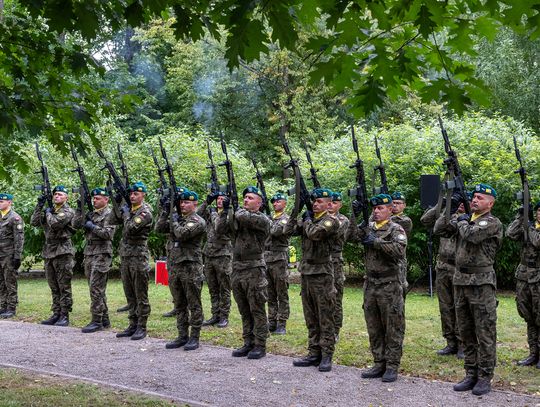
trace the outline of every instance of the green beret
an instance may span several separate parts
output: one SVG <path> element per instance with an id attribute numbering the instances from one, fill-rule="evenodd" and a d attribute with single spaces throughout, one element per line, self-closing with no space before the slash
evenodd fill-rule
<path id="1" fill-rule="evenodd" d="M 314 200 L 318 198 L 332 198 L 333 193 L 330 189 L 326 188 L 318 188 L 313 190 L 310 196 L 312 200 Z"/>
<path id="2" fill-rule="evenodd" d="M 98 188 L 93 189 L 90 194 L 92 197 L 97 196 L 109 196 L 109 192 L 106 189 L 98 187 Z"/>
<path id="3" fill-rule="evenodd" d="M 537 211 L 540 207 L 540 200 L 539 203 L 538 201 L 534 207 L 534 211 Z"/>
<path id="4" fill-rule="evenodd" d="M 406 201 L 405 195 L 401 193 L 396 191 L 391 196 L 392 200 L 399 200 Z"/>
<path id="5" fill-rule="evenodd" d="M 4 193 L 0 193 L 0 200 L 8 200 L 12 201 L 13 200 L 13 196 L 12 194 Z"/>
<path id="6" fill-rule="evenodd" d="M 244 196 L 249 193 L 253 193 L 258 195 L 262 197 L 262 194 L 258 188 L 254 186 L 249 186 L 243 190 L 243 196 Z"/>
<path id="7" fill-rule="evenodd" d="M 136 182 L 129 188 L 129 192 L 142 192 L 146 193 L 147 192 L 147 188 L 143 182 L 139 181 L 137 182 Z"/>
<path id="8" fill-rule="evenodd" d="M 381 205 L 387 205 L 392 203 L 392 196 L 391 196 L 387 194 L 379 194 L 370 198 L 370 203 L 373 207 Z"/>
<path id="9" fill-rule="evenodd" d="M 62 192 L 66 194 L 68 194 L 68 191 L 66 187 L 62 185 L 57 185 L 59 186 L 55 186 L 52 192 L 53 194 L 57 192 Z"/>
<path id="10" fill-rule="evenodd" d="M 332 194 L 332 201 L 336 202 L 341 202 L 343 199 L 342 194 L 339 192 L 334 191 Z"/>
<path id="11" fill-rule="evenodd" d="M 192 191 L 191 191 L 186 188 L 180 195 L 179 198 L 180 200 L 197 201 L 198 201 L 198 195 L 196 192 Z"/>
<path id="12" fill-rule="evenodd" d="M 281 191 L 279 191 L 273 195 L 270 200 L 271 204 L 272 203 L 276 201 L 281 200 L 287 201 L 287 196 Z"/>
<path id="13" fill-rule="evenodd" d="M 480 183 L 475 186 L 473 193 L 479 193 L 492 196 L 497 199 L 497 194 L 496 190 L 489 185 L 488 184 Z"/>

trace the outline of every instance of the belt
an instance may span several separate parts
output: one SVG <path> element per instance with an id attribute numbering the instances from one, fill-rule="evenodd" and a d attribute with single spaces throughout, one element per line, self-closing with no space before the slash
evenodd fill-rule
<path id="1" fill-rule="evenodd" d="M 263 256 L 262 253 L 256 253 L 252 254 L 248 254 L 244 255 L 237 254 L 233 254 L 233 260 L 236 261 L 240 261 L 259 260 L 263 260 Z"/>
<path id="2" fill-rule="evenodd" d="M 67 239 L 46 239 L 46 244 L 61 244 L 69 242 L 70 240 L 66 238 Z"/>
<path id="3" fill-rule="evenodd" d="M 530 261 L 527 263 L 527 267 L 531 268 L 535 268 L 539 267 L 539 264 L 535 261 Z"/>
<path id="4" fill-rule="evenodd" d="M 143 245 L 147 242 L 147 238 L 137 239 L 125 239 L 127 238 L 123 239 L 123 242 L 130 245 Z"/>
<path id="5" fill-rule="evenodd" d="M 109 240 L 97 239 L 92 239 L 87 241 L 87 244 L 92 245 L 105 245 L 113 242 Z"/>
<path id="6" fill-rule="evenodd" d="M 441 262 L 452 265 L 455 265 L 455 259 L 453 258 L 446 257 L 442 256 L 439 256 L 438 260 Z"/>
<path id="7" fill-rule="evenodd" d="M 393 277 L 397 277 L 399 274 L 399 270 L 384 270 L 386 271 L 376 272 L 367 272 L 367 277 L 370 278 L 380 278 Z"/>
<path id="8" fill-rule="evenodd" d="M 493 270 L 493 266 L 486 266 L 482 267 L 460 267 L 459 270 L 462 273 L 467 274 L 471 274 L 487 272 L 492 272 Z"/>
<path id="9" fill-rule="evenodd" d="M 318 258 L 310 259 L 306 259 L 306 263 L 311 265 L 322 264 L 323 264 L 331 262 L 331 257 L 327 257 L 323 258 Z"/>

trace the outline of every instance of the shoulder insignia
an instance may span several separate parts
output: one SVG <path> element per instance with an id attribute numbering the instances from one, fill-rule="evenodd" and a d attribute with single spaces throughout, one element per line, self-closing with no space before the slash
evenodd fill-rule
<path id="1" fill-rule="evenodd" d="M 478 224 L 483 227 L 487 225 L 489 223 L 485 220 L 481 220 Z"/>
<path id="2" fill-rule="evenodd" d="M 140 215 L 140 216 L 144 218 L 146 215 L 146 213 L 145 212 L 141 212 Z"/>
<path id="3" fill-rule="evenodd" d="M 134 219 L 134 222 L 138 224 L 140 224 L 142 221 L 142 219 L 138 216 L 137 215 Z"/>
<path id="4" fill-rule="evenodd" d="M 14 220 L 15 218 L 15 221 L 19 221 L 22 219 L 18 216 L 15 216 Z"/>
<path id="5" fill-rule="evenodd" d="M 399 234 L 398 234 L 397 238 L 400 240 L 406 240 L 406 235 L 405 235 L 401 233 Z"/>
<path id="6" fill-rule="evenodd" d="M 286 219 L 282 219 L 280 222 L 280 223 L 285 224 L 287 224 L 287 220 Z"/>
<path id="7" fill-rule="evenodd" d="M 186 226 L 189 227 L 191 227 L 195 225 L 197 223 L 193 222 L 187 222 Z"/>
<path id="8" fill-rule="evenodd" d="M 23 228 L 22 224 L 18 223 L 20 224 L 17 224 L 16 228 L 19 230 L 22 230 Z"/>
<path id="9" fill-rule="evenodd" d="M 56 215 L 58 215 L 58 217 L 62 218 L 66 215 L 65 214 L 64 212 L 60 212 Z"/>
<path id="10" fill-rule="evenodd" d="M 327 220 L 325 221 L 324 221 L 323 225 L 326 227 L 331 227 L 333 223 L 331 220 Z"/>

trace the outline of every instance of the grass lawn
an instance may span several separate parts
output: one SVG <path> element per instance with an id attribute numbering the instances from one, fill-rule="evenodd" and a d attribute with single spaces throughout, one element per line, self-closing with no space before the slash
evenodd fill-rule
<path id="1" fill-rule="evenodd" d="M 409 293 L 406 303 L 406 321 L 407 325 L 401 369 L 402 374 L 455 382 L 461 379 L 464 374 L 462 362 L 453 357 L 440 357 L 434 352 L 446 345 L 441 333 L 437 299 L 417 293 Z M 498 321 L 498 363 L 495 371 L 494 386 L 500 389 L 512 390 L 540 395 L 540 370 L 530 367 L 517 367 L 514 362 L 528 355 L 525 323 L 517 314 L 514 298 L 511 294 L 499 294 Z M 344 297 L 344 324 L 334 358 L 335 363 L 363 368 L 371 364 L 372 358 L 369 350 L 368 339 L 362 308 L 363 291 L 356 287 L 346 287 Z M 289 292 L 291 309 L 291 315 L 287 327 L 287 335 L 270 337 L 267 344 L 267 350 L 272 353 L 286 355 L 304 355 L 307 348 L 307 332 L 304 323 L 298 285 L 291 285 Z M 16 319 L 32 322 L 37 322 L 50 316 L 50 292 L 46 281 L 42 279 L 19 280 L 19 303 Z M 152 313 L 148 322 L 149 336 L 173 340 L 177 335 L 175 318 L 162 318 L 161 314 L 172 309 L 172 301 L 168 287 L 151 284 L 149 290 Z M 241 346 L 241 323 L 236 305 L 233 301 L 229 328 L 202 328 L 201 341 L 231 348 Z M 74 307 L 70 319 L 71 325 L 81 327 L 89 323 L 89 295 L 86 279 L 74 279 L 73 284 Z M 127 327 L 127 313 L 117 314 L 115 310 L 126 303 L 120 280 L 110 280 L 107 291 L 112 326 L 115 331 Z M 203 306 L 206 313 L 211 312 L 207 285 L 203 289 Z"/>

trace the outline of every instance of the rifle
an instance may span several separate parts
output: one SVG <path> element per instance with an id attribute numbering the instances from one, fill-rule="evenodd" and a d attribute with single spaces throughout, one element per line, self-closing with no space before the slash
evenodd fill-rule
<path id="1" fill-rule="evenodd" d="M 129 180 L 128 170 L 124 160 L 120 144 L 118 142 L 117 147 L 117 154 L 121 164 L 120 167 L 125 184 L 126 187 L 129 187 L 131 184 Z"/>
<path id="2" fill-rule="evenodd" d="M 91 194 L 89 189 L 84 170 L 80 164 L 75 148 L 71 144 L 71 154 L 73 159 L 77 166 L 78 167 L 71 172 L 77 172 L 79 176 L 80 181 L 80 185 L 78 189 L 77 189 L 72 192 L 77 192 L 80 194 L 82 202 L 87 206 L 89 212 L 87 213 L 92 213 L 94 209 L 93 207 Z"/>
<path id="3" fill-rule="evenodd" d="M 523 225 L 525 241 L 526 243 L 528 239 L 529 218 L 533 218 L 531 213 L 530 204 L 530 193 L 526 171 L 524 167 L 519 149 L 517 145 L 517 141 L 515 136 L 513 136 L 515 154 L 519 164 L 519 169 L 514 171 L 514 173 L 519 173 L 521 180 L 522 186 L 522 190 L 515 195 L 516 199 L 521 202 L 523 209 Z"/>
<path id="4" fill-rule="evenodd" d="M 252 157 L 251 160 L 254 167 L 256 171 L 256 176 L 252 179 L 257 179 L 257 186 L 261 192 L 263 199 L 263 203 L 262 207 L 265 213 L 270 217 L 271 213 L 267 196 L 266 191 L 264 184 L 262 175 L 259 170 L 256 162 L 254 157 Z"/>
<path id="5" fill-rule="evenodd" d="M 149 151 L 152 157 L 157 170 L 160 183 L 160 187 L 157 190 L 158 194 L 162 197 L 169 193 L 169 187 L 166 180 L 164 175 L 165 169 L 161 168 L 158 160 L 153 149 L 150 146 Z"/>
<path id="6" fill-rule="evenodd" d="M 211 175 L 211 180 L 210 184 L 207 185 L 209 189 L 212 194 L 216 193 L 220 191 L 220 188 L 217 175 L 216 167 L 213 160 L 213 155 L 210 146 L 209 140 L 207 140 L 207 148 L 208 156 L 210 163 L 205 168 L 210 169 Z"/>
<path id="7" fill-rule="evenodd" d="M 379 161 L 379 165 L 374 168 L 372 187 L 374 195 L 382 193 L 387 194 L 389 193 L 386 176 L 384 164 L 383 164 L 378 143 L 378 139 L 375 135 L 375 147 L 376 155 Z M 375 173 L 379 172 L 381 183 L 380 187 L 375 187 Z"/>
<path id="8" fill-rule="evenodd" d="M 132 205 L 131 204 L 130 197 L 127 187 L 123 182 L 111 161 L 108 160 L 101 149 L 96 149 L 98 156 L 105 161 L 105 166 L 101 169 L 107 169 L 110 175 L 109 182 L 112 178 L 112 187 L 115 192 L 119 194 L 128 206 Z"/>
<path id="9" fill-rule="evenodd" d="M 447 192 L 446 219 L 449 220 L 451 215 L 450 212 L 450 202 L 453 191 L 458 192 L 462 198 L 462 201 L 465 209 L 465 213 L 470 215 L 471 213 L 470 204 L 466 193 L 466 189 L 463 181 L 462 174 L 457 157 L 457 155 L 454 150 L 452 150 L 448 136 L 443 124 L 441 117 L 439 115 L 438 119 L 445 146 L 445 151 L 448 157 L 443 161 L 447 169 L 446 173 L 447 179 L 444 184 L 444 188 Z"/>
<path id="10" fill-rule="evenodd" d="M 223 137 L 222 132 L 220 135 L 221 143 L 221 147 L 223 152 L 225 156 L 225 160 L 217 165 L 221 166 L 225 166 L 227 171 L 228 184 L 227 187 L 227 193 L 231 202 L 233 208 L 236 212 L 239 206 L 239 203 L 237 189 L 235 181 L 232 163 L 229 159 L 226 144 Z"/>
<path id="11" fill-rule="evenodd" d="M 165 171 L 168 175 L 170 188 L 168 190 L 170 198 L 171 203 L 171 207 L 170 216 L 173 213 L 172 208 L 175 207 L 178 215 L 181 215 L 181 211 L 179 197 L 176 180 L 173 171 L 173 169 L 169 162 L 167 153 L 163 145 L 161 137 L 159 139 L 159 143 L 162 156 L 165 162 Z"/>
<path id="12" fill-rule="evenodd" d="M 44 162 L 39 148 L 39 145 L 36 141 L 35 145 L 37 158 L 40 162 L 41 166 L 40 170 L 35 173 L 37 174 L 41 174 L 43 182 L 39 185 L 34 186 L 34 191 L 41 191 L 43 196 L 45 196 L 47 203 L 50 208 L 53 208 L 52 193 L 48 172 L 48 169 Z"/>
<path id="13" fill-rule="evenodd" d="M 317 174 L 318 170 L 314 168 L 310 154 L 306 143 L 304 139 L 303 144 L 303 145 L 305 152 L 306 158 L 307 160 L 310 165 L 310 178 L 313 182 L 314 188 L 321 188 L 321 185 L 318 179 Z"/>
<path id="14" fill-rule="evenodd" d="M 356 154 L 356 161 L 351 165 L 349 165 L 349 168 L 356 168 L 356 186 L 349 191 L 349 196 L 354 197 L 357 201 L 361 203 L 362 207 L 362 215 L 365 226 L 369 224 L 369 205 L 365 180 L 364 164 L 360 157 L 359 152 L 358 145 L 354 130 L 354 125 L 351 125 L 351 133 L 353 149 Z"/>
<path id="15" fill-rule="evenodd" d="M 295 174 L 295 196 L 296 194 L 295 203 L 293 214 L 298 215 L 304 206 L 305 206 L 308 211 L 313 212 L 313 207 L 310 198 L 310 194 L 307 188 L 299 167 L 298 160 L 293 158 L 292 154 L 285 136 L 285 130 L 283 126 L 280 129 L 280 138 L 285 152 L 289 158 L 289 162 L 284 167 L 285 169 L 292 168 Z"/>

